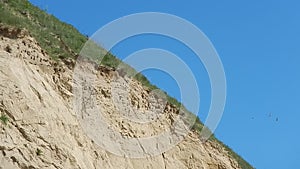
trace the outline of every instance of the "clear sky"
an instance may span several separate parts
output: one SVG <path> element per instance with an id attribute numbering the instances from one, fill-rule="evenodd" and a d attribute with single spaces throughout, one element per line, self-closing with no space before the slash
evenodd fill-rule
<path id="1" fill-rule="evenodd" d="M 217 137 L 232 148 L 254 166 L 259 169 L 290 169 L 299 168 L 300 154 L 300 107 L 300 2 L 296 0 L 264 0 L 247 2 L 238 0 L 218 1 L 209 0 L 205 1 L 197 0 L 186 1 L 168 0 L 112 0 L 108 1 L 90 0 L 82 1 L 66 0 L 62 1 L 48 0 L 29 0 L 60 19 L 71 24 L 84 34 L 91 35 L 97 30 L 109 22 L 120 17 L 138 12 L 161 12 L 173 14 L 192 22 L 204 32 L 212 42 L 219 54 L 224 66 L 227 80 L 227 100 L 223 118 L 215 133 Z M 113 52 L 121 58 L 133 52 L 144 48 L 155 47 L 169 50 L 178 55 L 190 65 L 195 74 L 200 85 L 201 103 L 202 108 L 199 115 L 203 121 L 210 102 L 210 88 L 207 74 L 201 63 L 193 62 L 193 53 L 187 49 L 181 44 L 171 39 L 151 35 L 147 36 L 131 38 L 114 47 Z M 146 71 L 145 73 L 153 83 L 165 90 L 173 96 L 180 99 L 178 89 L 174 80 L 166 75 L 156 71 Z"/>

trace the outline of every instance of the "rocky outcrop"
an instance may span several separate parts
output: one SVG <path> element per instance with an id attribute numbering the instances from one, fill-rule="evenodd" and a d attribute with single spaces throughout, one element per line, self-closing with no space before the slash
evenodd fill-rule
<path id="1" fill-rule="evenodd" d="M 158 155 L 139 159 L 119 156 L 112 153 L 100 147 L 85 133 L 73 108 L 74 87 L 73 72 L 75 61 L 70 59 L 58 62 L 51 60 L 35 40 L 22 30 L 17 30 L 2 27 L 0 31 L 0 109 L 2 117 L 9 117 L 6 125 L 3 121 L 0 125 L 0 168 L 7 169 L 38 169 L 43 168 L 52 169 L 69 169 L 116 168 L 140 169 L 144 168 L 163 169 L 202 169 L 235 169 L 240 168 L 237 162 L 229 156 L 227 151 L 219 144 L 213 141 L 201 142 L 197 133 L 191 132 L 178 144 L 171 149 Z M 146 89 L 137 81 L 119 75 L 117 71 L 99 67 L 95 67 L 92 71 L 97 78 L 93 91 L 97 104 L 101 107 L 103 115 L 112 128 L 124 137 L 136 138 L 153 136 L 158 134 L 170 126 L 178 113 L 177 109 Z M 148 124 L 138 124 L 122 118 L 123 112 L 127 112 L 126 116 L 136 120 L 148 118 L 152 122 Z M 129 104 L 133 109 L 129 111 L 124 111 L 113 102 L 117 99 L 124 104 Z M 127 88 L 131 89 L 127 98 L 115 98 L 123 95 Z M 161 112 L 159 120 L 155 120 L 156 111 Z M 117 90 L 112 92 L 111 87 L 113 82 Z"/>

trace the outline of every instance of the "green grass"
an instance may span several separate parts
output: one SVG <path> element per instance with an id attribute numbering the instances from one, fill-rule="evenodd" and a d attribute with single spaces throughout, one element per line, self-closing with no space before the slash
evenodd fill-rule
<path id="1" fill-rule="evenodd" d="M 43 154 L 42 149 L 41 151 L 38 147 L 36 150 L 36 154 L 37 156 L 41 156 Z"/>
<path id="2" fill-rule="evenodd" d="M 2 114 L 0 117 L 0 121 L 5 125 L 7 125 L 9 119 L 6 115 Z"/>
<path id="3" fill-rule="evenodd" d="M 134 78 L 140 82 L 147 88 L 151 90 L 158 89 L 155 85 L 151 84 L 143 74 L 137 72 L 127 64 L 123 63 L 111 53 L 106 51 L 102 48 L 91 41 L 88 41 L 88 45 L 85 51 L 81 51 L 82 48 L 88 40 L 87 37 L 78 32 L 73 26 L 62 22 L 53 16 L 29 3 L 27 0 L 2 0 L 0 3 L 0 23 L 8 26 L 12 26 L 20 29 L 24 28 L 28 30 L 33 37 L 37 40 L 40 45 L 46 52 L 50 56 L 55 60 L 66 58 L 77 58 L 78 55 L 83 53 L 87 57 L 93 60 L 102 59 L 98 63 L 109 67 L 116 68 L 121 64 L 128 75 L 135 75 Z M 244 169 L 254 168 L 244 160 L 227 146 L 218 140 L 213 135 L 210 139 L 218 142 L 224 146 L 232 157 L 237 160 L 240 166 Z M 203 127 L 203 124 L 198 117 L 191 113 L 183 106 L 184 111 L 188 112 L 189 114 L 187 121 L 195 120 L 196 122 L 191 128 L 196 131 L 201 131 Z M 179 108 L 179 107 L 183 105 L 174 98 L 167 95 L 167 101 Z M 3 114 L 0 118 L 3 124 L 7 124 L 8 118 Z M 41 150 L 37 149 L 37 156 L 42 154 Z"/>
<path id="4" fill-rule="evenodd" d="M 254 167 L 252 166 L 239 155 L 232 150 L 232 149 L 222 142 L 218 140 L 214 137 L 212 138 L 214 139 L 225 148 L 226 151 L 228 151 L 228 154 L 234 159 L 238 162 L 239 166 L 243 169 L 253 169 Z"/>
<path id="5" fill-rule="evenodd" d="M 47 51 L 47 52 L 53 59 L 69 57 L 74 57 L 78 54 L 81 49 L 87 38 L 81 34 L 72 26 L 68 24 L 62 22 L 53 16 L 47 13 L 32 5 L 26 0 L 6 0 L 5 2 L 1 1 L 0 12 L 1 13 L 0 18 L 0 23 L 20 28 L 25 28 L 30 31 L 30 33 L 40 44 L 43 49 Z"/>

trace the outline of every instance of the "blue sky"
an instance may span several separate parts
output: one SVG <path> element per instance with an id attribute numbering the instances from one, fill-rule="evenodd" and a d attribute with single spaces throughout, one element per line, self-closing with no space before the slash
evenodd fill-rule
<path id="1" fill-rule="evenodd" d="M 213 43 L 223 63 L 227 80 L 227 100 L 223 118 L 215 133 L 217 137 L 232 148 L 258 169 L 267 169 L 298 168 L 300 159 L 300 128 L 299 124 L 300 114 L 300 28 L 300 2 L 296 0 L 266 0 L 246 2 L 236 0 L 220 1 L 208 1 L 194 0 L 188 1 L 162 0 L 124 0 L 120 1 L 114 0 L 106 1 L 90 0 L 82 1 L 66 0 L 62 1 L 46 0 L 29 0 L 60 19 L 71 24 L 84 34 L 91 35 L 101 27 L 117 18 L 130 14 L 140 12 L 163 12 L 179 16 L 191 22 L 201 29 Z M 171 39 L 148 35 L 150 36 L 137 37 L 126 40 L 115 47 L 113 52 L 121 58 L 139 49 L 154 47 L 170 50 L 178 55 L 189 64 L 197 76 L 201 93 L 201 106 L 200 115 L 201 119 L 205 118 L 205 113 L 208 109 L 210 101 L 210 89 L 207 74 L 202 64 L 193 60 L 193 53 L 179 43 Z M 146 71 L 145 73 L 151 81 L 175 97 L 179 98 L 179 91 L 174 80 L 165 74 L 155 71 Z"/>

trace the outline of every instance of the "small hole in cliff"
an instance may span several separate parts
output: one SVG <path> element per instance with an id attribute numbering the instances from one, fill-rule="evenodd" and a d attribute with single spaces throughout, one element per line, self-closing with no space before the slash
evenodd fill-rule
<path id="1" fill-rule="evenodd" d="M 5 48 L 5 51 L 9 53 L 12 53 L 12 49 L 8 44 Z"/>
<path id="2" fill-rule="evenodd" d="M 4 150 L 2 150 L 2 153 L 5 158 L 6 154 Z"/>
<path id="3" fill-rule="evenodd" d="M 17 160 L 13 155 L 11 158 L 14 163 L 18 161 Z"/>

